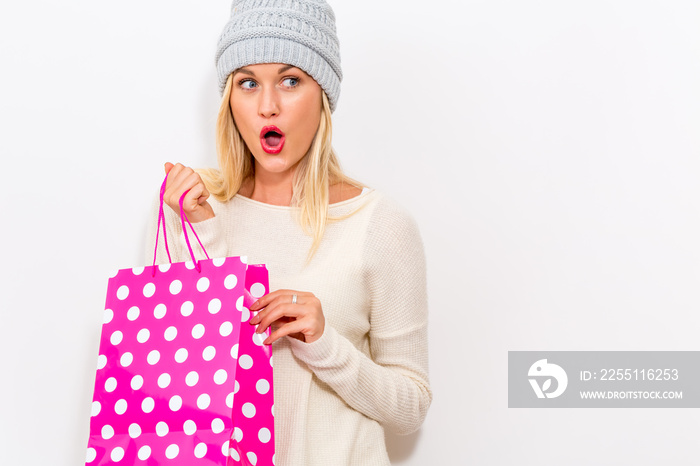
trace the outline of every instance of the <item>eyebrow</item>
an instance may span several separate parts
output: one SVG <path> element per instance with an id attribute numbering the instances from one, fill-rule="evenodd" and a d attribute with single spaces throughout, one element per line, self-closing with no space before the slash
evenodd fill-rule
<path id="1" fill-rule="evenodd" d="M 252 76 L 256 75 L 251 71 L 245 68 L 238 68 L 234 73 L 234 75 L 239 72 L 245 74 Z M 278 74 L 280 74 L 294 67 L 293 65 L 285 65 L 278 70 Z"/>

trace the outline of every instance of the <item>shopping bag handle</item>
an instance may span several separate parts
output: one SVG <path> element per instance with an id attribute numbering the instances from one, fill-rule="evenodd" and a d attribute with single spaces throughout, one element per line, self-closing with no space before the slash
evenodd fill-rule
<path id="1" fill-rule="evenodd" d="M 164 196 L 168 175 L 166 172 L 165 178 L 161 186 L 160 193 L 158 224 L 154 251 L 153 266 L 153 275 L 155 275 L 155 265 L 158 245 L 159 233 L 162 224 L 164 243 L 169 263 L 173 262 L 169 250 L 167 239 L 166 227 L 164 211 Z M 187 223 L 198 242 L 207 259 L 211 259 L 203 245 L 194 228 L 184 212 L 183 203 L 185 197 L 189 190 L 186 190 L 181 196 L 179 200 L 180 212 L 180 217 L 183 231 L 188 249 L 193 262 L 198 272 L 201 272 L 201 266 L 196 259 L 190 242 L 185 223 Z"/>

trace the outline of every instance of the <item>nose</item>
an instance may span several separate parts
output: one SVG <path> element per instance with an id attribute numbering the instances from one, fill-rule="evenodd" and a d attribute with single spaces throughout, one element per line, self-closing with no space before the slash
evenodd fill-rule
<path id="1" fill-rule="evenodd" d="M 275 88 L 266 87 L 262 89 L 262 92 L 260 92 L 259 110 L 259 114 L 265 118 L 269 118 L 278 115 L 280 110 L 278 96 Z"/>

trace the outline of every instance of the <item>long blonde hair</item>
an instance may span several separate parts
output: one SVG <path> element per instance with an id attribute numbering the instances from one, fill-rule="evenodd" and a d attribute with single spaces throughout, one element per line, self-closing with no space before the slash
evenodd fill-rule
<path id="1" fill-rule="evenodd" d="M 322 91 L 322 103 L 320 123 L 309 150 L 300 162 L 295 174 L 291 206 L 297 207 L 298 223 L 314 239 L 307 258 L 311 258 L 319 246 L 329 220 L 336 220 L 328 216 L 329 202 L 329 186 L 341 183 L 345 183 L 359 187 L 363 185 L 345 175 L 331 145 L 332 137 L 332 125 L 330 105 L 326 93 Z M 252 154 L 246 145 L 235 124 L 230 106 L 230 96 L 233 85 L 232 73 L 227 80 L 218 114 L 216 128 L 216 141 L 219 169 L 206 169 L 198 170 L 207 188 L 214 198 L 222 202 L 228 201 L 237 194 L 245 180 L 254 176 L 254 163 Z"/>

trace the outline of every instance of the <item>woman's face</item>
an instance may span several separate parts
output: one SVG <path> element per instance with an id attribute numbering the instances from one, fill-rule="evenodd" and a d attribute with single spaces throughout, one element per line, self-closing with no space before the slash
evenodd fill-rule
<path id="1" fill-rule="evenodd" d="M 322 90 L 315 80 L 298 68 L 283 64 L 258 64 L 242 67 L 234 72 L 230 103 L 233 117 L 238 129 L 256 161 L 256 174 L 293 174 L 294 169 L 307 152 L 319 126 L 322 103 Z"/>

